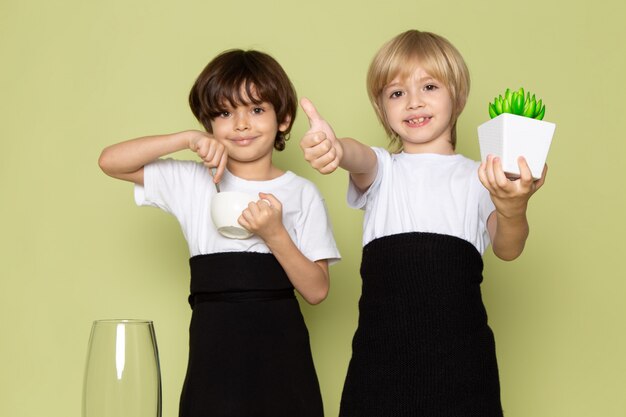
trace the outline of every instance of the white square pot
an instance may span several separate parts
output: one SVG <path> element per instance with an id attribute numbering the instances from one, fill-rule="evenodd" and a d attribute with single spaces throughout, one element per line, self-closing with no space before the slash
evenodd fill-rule
<path id="1" fill-rule="evenodd" d="M 503 163 L 503 169 L 506 173 L 520 176 L 517 160 L 519 156 L 525 156 L 534 179 L 540 178 L 543 170 L 556 125 L 553 123 L 512 114 L 504 113 L 478 126 L 478 132 L 481 158 L 484 162 L 489 154 L 500 157 Z"/>

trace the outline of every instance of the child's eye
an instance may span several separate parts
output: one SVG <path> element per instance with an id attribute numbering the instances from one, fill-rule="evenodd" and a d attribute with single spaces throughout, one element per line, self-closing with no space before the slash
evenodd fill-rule
<path id="1" fill-rule="evenodd" d="M 253 113 L 256 114 L 262 114 L 264 111 L 265 110 L 261 107 L 254 107 L 252 110 Z"/>
<path id="2" fill-rule="evenodd" d="M 433 84 L 429 84 L 424 87 L 424 89 L 427 91 L 433 91 L 437 89 L 439 87 Z"/>
<path id="3" fill-rule="evenodd" d="M 230 116 L 231 114 L 230 112 L 226 111 L 222 111 L 219 115 L 219 117 L 224 118 L 226 118 Z"/>
<path id="4" fill-rule="evenodd" d="M 391 99 L 400 97 L 404 94 L 403 92 L 398 90 L 399 91 L 394 91 L 390 94 L 389 98 L 392 98 Z"/>

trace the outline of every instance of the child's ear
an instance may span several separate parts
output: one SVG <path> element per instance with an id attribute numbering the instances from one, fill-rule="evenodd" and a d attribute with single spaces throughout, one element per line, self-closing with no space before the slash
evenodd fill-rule
<path id="1" fill-rule="evenodd" d="M 283 122 L 278 125 L 278 131 L 282 132 L 286 131 L 289 127 L 291 120 L 291 116 L 288 115 L 284 118 Z"/>

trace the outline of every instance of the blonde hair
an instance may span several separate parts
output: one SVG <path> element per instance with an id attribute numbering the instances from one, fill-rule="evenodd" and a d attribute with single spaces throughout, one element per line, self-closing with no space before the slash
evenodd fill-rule
<path id="1" fill-rule="evenodd" d="M 381 47 L 371 62 L 367 76 L 367 89 L 370 100 L 378 117 L 390 139 L 390 145 L 395 146 L 400 150 L 402 146 L 399 136 L 392 129 L 388 121 L 384 110 L 382 93 L 385 87 L 397 77 L 406 78 L 411 74 L 416 64 L 422 66 L 427 73 L 447 87 L 453 104 L 451 142 L 453 149 L 456 145 L 456 122 L 464 107 L 470 90 L 470 80 L 469 71 L 462 56 L 454 46 L 445 38 L 434 33 L 410 30 L 396 36 Z"/>

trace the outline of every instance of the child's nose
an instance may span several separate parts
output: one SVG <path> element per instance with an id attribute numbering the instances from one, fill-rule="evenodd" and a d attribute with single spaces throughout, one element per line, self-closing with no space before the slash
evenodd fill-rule
<path id="1" fill-rule="evenodd" d="M 423 101 L 421 95 L 418 93 L 408 93 L 407 96 L 407 109 L 411 110 L 419 108 L 419 107 L 423 106 Z"/>
<path id="2" fill-rule="evenodd" d="M 249 121 L 247 116 L 245 115 L 240 115 L 236 117 L 235 124 L 235 129 L 239 131 L 248 129 L 249 127 Z"/>

